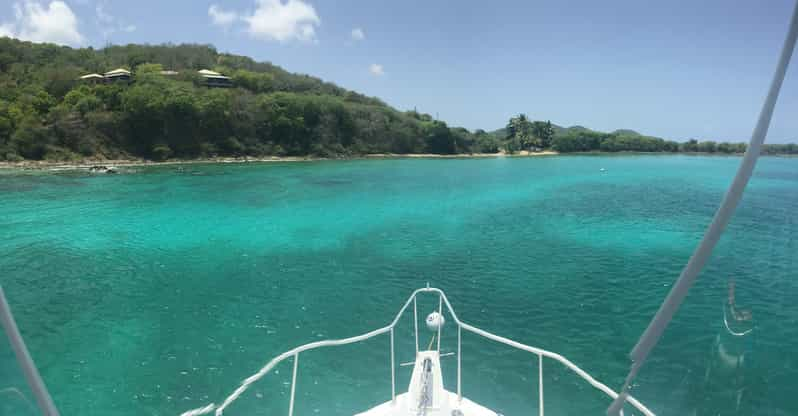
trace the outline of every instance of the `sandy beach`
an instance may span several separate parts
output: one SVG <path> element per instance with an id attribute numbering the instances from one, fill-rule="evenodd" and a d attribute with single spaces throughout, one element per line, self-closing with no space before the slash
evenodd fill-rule
<path id="1" fill-rule="evenodd" d="M 495 153 L 481 153 L 459 154 L 393 154 L 389 153 L 383 154 L 370 154 L 362 156 L 362 158 L 454 158 L 485 158 L 508 157 L 527 157 L 548 156 L 557 155 L 560 153 L 553 151 L 545 151 L 537 152 L 522 151 L 512 154 L 508 154 L 503 152 Z"/>

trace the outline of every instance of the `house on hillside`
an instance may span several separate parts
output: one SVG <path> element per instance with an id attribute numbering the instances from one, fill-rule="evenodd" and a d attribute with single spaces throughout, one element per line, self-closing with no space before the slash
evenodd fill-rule
<path id="1" fill-rule="evenodd" d="M 205 85 L 209 87 L 228 88 L 233 86 L 231 78 L 223 75 L 217 72 L 205 69 L 201 69 L 203 70 L 198 71 L 199 75 L 203 77 L 205 81 Z"/>
<path id="2" fill-rule="evenodd" d="M 91 84 L 96 84 L 101 83 L 105 81 L 105 78 L 101 75 L 96 73 L 92 73 L 90 74 L 84 75 L 80 77 L 79 78 L 80 81 Z"/>
<path id="3" fill-rule="evenodd" d="M 130 82 L 132 77 L 131 72 L 123 68 L 119 68 L 105 73 L 104 77 L 107 82 L 119 82 L 117 81 Z"/>

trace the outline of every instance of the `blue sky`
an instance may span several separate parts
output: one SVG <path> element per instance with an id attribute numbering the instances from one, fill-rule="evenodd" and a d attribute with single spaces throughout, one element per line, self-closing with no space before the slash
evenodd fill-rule
<path id="1" fill-rule="evenodd" d="M 381 99 L 402 110 L 415 108 L 436 115 L 453 125 L 490 130 L 502 127 L 509 117 L 522 111 L 534 119 L 550 119 L 559 125 L 581 125 L 605 131 L 622 128 L 679 140 L 691 139 L 748 140 L 781 48 L 793 4 L 792 0 L 715 0 L 658 2 L 634 0 L 574 1 L 450 1 L 218 0 L 124 1 L 98 0 L 0 0 L 0 34 L 40 41 L 51 41 L 77 46 L 134 43 L 192 42 L 214 44 L 218 49 L 276 63 L 291 71 L 307 73 Z M 771 142 L 798 141 L 798 62 L 793 63 L 785 82 L 769 136 Z"/>

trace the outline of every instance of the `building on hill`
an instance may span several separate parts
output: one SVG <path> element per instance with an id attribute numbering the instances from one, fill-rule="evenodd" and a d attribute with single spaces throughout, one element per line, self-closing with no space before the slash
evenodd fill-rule
<path id="1" fill-rule="evenodd" d="M 203 77 L 205 81 L 205 85 L 209 87 L 228 88 L 233 86 L 231 78 L 223 75 L 217 72 L 205 69 L 203 69 L 197 72 Z"/>
<path id="2" fill-rule="evenodd" d="M 101 83 L 105 81 L 105 78 L 101 75 L 96 73 L 93 73 L 85 75 L 79 77 L 79 80 L 90 84 L 96 84 Z"/>
<path id="3" fill-rule="evenodd" d="M 109 82 L 119 82 L 117 81 L 130 82 L 132 77 L 131 72 L 123 68 L 119 68 L 108 72 L 107 71 L 104 75 L 105 80 Z"/>

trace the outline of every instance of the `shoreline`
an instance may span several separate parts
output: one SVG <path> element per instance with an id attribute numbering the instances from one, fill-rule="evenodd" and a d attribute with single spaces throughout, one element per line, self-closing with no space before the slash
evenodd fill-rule
<path id="1" fill-rule="evenodd" d="M 46 161 L 28 160 L 17 162 L 0 161 L 0 171 L 47 171 L 51 172 L 87 170 L 93 166 L 104 166 L 120 168 L 147 167 L 178 165 L 210 164 L 271 163 L 308 162 L 342 160 L 416 159 L 475 159 L 498 158 L 518 158 L 569 155 L 584 156 L 617 156 L 654 155 L 673 156 L 677 155 L 694 156 L 742 157 L 743 154 L 730 154 L 691 152 L 687 153 L 673 152 L 575 152 L 561 153 L 554 151 L 546 151 L 536 152 L 523 151 L 513 154 L 508 154 L 503 152 L 495 153 L 435 154 L 425 154 L 421 153 L 403 154 L 381 153 L 335 158 L 303 156 L 237 157 L 202 158 L 198 159 L 155 161 L 143 159 L 120 159 L 98 160 L 89 159 L 68 162 L 62 161 Z M 797 155 L 763 154 L 762 157 L 798 157 Z"/>
<path id="2" fill-rule="evenodd" d="M 85 160 L 68 162 L 60 161 L 43 161 L 29 160 L 17 162 L 0 162 L 0 170 L 60 171 L 81 170 L 87 170 L 93 166 L 134 167 L 205 164 L 248 163 L 301 162 L 308 162 L 334 160 L 400 159 L 408 158 L 451 159 L 482 158 L 517 157 L 533 157 L 558 155 L 559 153 L 551 151 L 533 153 L 525 151 L 510 155 L 503 153 L 481 153 L 444 155 L 440 154 L 395 154 L 385 153 L 336 158 L 306 157 L 295 156 L 249 157 L 227 157 L 180 160 L 155 161 L 140 159 Z"/>
<path id="3" fill-rule="evenodd" d="M 403 154 L 383 153 L 363 155 L 352 159 L 388 159 L 395 158 L 399 159 L 404 158 L 423 158 L 446 159 L 471 158 L 486 158 L 515 157 L 529 157 L 550 156 L 559 155 L 559 152 L 549 150 L 537 152 L 521 151 L 514 154 L 508 154 L 504 152 L 492 153 L 474 153 L 452 154 L 433 154 L 415 153 Z"/>
<path id="4" fill-rule="evenodd" d="M 123 167 L 167 166 L 172 165 L 209 164 L 237 163 L 266 162 L 295 162 L 321 160 L 327 160 L 320 158 L 298 157 L 241 158 L 228 158 L 210 158 L 183 160 L 175 160 L 155 161 L 143 159 L 118 159 L 96 160 L 87 159 L 85 160 L 65 162 L 66 161 L 45 161 L 29 160 L 17 162 L 0 162 L 0 170 L 7 169 L 30 170 L 47 170 L 51 171 L 72 170 L 86 170 L 94 166 Z"/>

